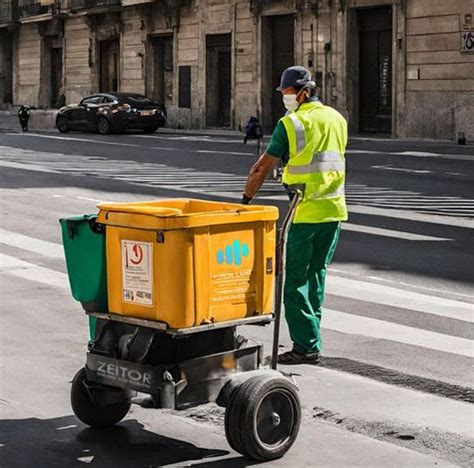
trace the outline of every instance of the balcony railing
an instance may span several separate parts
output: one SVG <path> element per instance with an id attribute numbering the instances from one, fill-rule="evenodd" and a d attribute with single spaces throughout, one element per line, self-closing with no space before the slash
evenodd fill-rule
<path id="1" fill-rule="evenodd" d="M 48 1 L 43 0 L 39 1 L 29 0 L 18 0 L 18 16 L 20 19 L 35 16 L 41 15 L 49 13 L 54 13 L 56 10 L 56 1 L 52 0 Z"/>
<path id="2" fill-rule="evenodd" d="M 16 21 L 18 13 L 18 8 L 16 0 L 12 0 L 10 1 L 6 0 L 0 2 L 0 24 L 12 23 Z"/>
<path id="3" fill-rule="evenodd" d="M 84 9 L 99 8 L 119 6 L 121 5 L 121 0 L 69 0 L 69 6 L 71 11 L 83 10 Z"/>

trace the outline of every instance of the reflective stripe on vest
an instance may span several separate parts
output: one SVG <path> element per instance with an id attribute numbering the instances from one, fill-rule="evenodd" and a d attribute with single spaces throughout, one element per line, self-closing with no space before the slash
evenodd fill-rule
<path id="1" fill-rule="evenodd" d="M 345 171 L 345 158 L 339 153 L 331 151 L 328 151 L 315 154 L 311 162 L 311 163 L 303 165 L 289 165 L 288 170 L 289 174 L 307 174 L 319 172 Z"/>
<path id="2" fill-rule="evenodd" d="M 289 114 L 288 116 L 291 120 L 293 124 L 295 132 L 296 140 L 296 145 L 297 153 L 303 151 L 306 146 L 306 142 L 304 126 L 303 125 L 297 117 L 293 114 Z"/>

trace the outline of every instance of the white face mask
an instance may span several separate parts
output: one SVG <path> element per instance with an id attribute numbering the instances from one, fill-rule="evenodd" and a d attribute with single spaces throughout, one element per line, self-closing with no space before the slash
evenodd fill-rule
<path id="1" fill-rule="evenodd" d="M 294 111 L 298 108 L 299 104 L 299 103 L 296 98 L 298 96 L 295 94 L 286 94 L 282 96 L 283 100 L 283 103 L 286 109 L 290 111 Z"/>

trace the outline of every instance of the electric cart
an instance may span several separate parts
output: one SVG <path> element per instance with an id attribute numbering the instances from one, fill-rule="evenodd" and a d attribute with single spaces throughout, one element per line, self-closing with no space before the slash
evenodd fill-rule
<path id="1" fill-rule="evenodd" d="M 73 378 L 71 392 L 72 409 L 77 417 L 88 426 L 103 428 L 115 425 L 126 416 L 133 403 L 149 408 L 185 409 L 210 402 L 214 402 L 225 408 L 225 433 L 228 442 L 233 449 L 243 455 L 259 461 L 275 459 L 283 456 L 296 440 L 301 418 L 301 408 L 296 385 L 277 370 L 277 361 L 286 239 L 301 193 L 297 192 L 293 198 L 276 241 L 276 260 L 275 309 L 272 314 L 254 316 L 184 328 L 171 328 L 163 322 L 110 313 L 88 311 L 88 315 L 95 321 L 95 330 L 89 343 L 85 367 L 79 370 Z M 270 367 L 264 367 L 263 346 L 237 334 L 237 327 L 244 325 L 266 325 L 274 322 L 273 346 Z"/>

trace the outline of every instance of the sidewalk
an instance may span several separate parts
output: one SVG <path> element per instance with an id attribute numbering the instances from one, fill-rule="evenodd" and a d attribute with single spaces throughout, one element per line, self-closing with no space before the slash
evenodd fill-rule
<path id="1" fill-rule="evenodd" d="M 31 111 L 29 123 L 29 130 L 55 130 L 55 121 L 57 110 L 49 110 L 35 109 Z M 0 111 L 0 133 L 3 131 L 22 131 L 17 116 L 17 108 L 10 110 L 4 110 Z"/>

